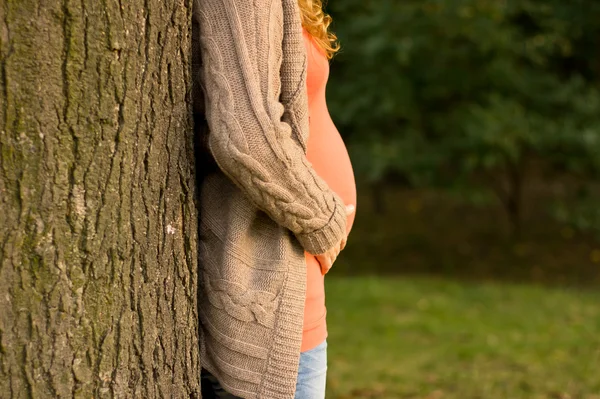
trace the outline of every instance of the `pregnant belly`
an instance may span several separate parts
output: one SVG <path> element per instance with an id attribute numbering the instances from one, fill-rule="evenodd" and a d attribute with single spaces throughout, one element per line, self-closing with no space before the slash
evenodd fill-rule
<path id="1" fill-rule="evenodd" d="M 310 133 L 307 144 L 307 158 L 319 176 L 324 179 L 331 189 L 339 195 L 346 205 L 354 205 L 356 208 L 356 187 L 354 175 L 348 152 L 344 143 L 340 135 L 328 113 L 315 113 L 311 113 L 309 129 Z M 349 233 L 354 220 L 354 213 L 348 217 L 347 226 L 347 233 Z"/>
<path id="2" fill-rule="evenodd" d="M 353 170 L 345 144 L 330 117 L 323 99 L 322 103 L 310 110 L 309 135 L 307 143 L 307 158 L 319 176 L 324 179 L 333 191 L 337 193 L 346 205 L 356 205 L 356 188 Z M 306 298 L 304 313 L 304 321 L 302 351 L 310 349 L 322 341 L 327 336 L 325 319 L 326 315 L 324 277 L 317 259 L 312 255 L 306 252 L 307 277 Z M 347 233 L 350 232 L 354 219 L 354 213 L 347 218 Z"/>

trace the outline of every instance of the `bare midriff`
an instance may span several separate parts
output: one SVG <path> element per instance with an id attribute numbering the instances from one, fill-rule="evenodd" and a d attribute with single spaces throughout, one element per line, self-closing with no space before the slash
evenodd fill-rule
<path id="1" fill-rule="evenodd" d="M 307 158 L 319 176 L 323 178 L 334 192 L 338 194 L 346 205 L 356 205 L 356 188 L 353 170 L 347 150 L 341 136 L 331 118 L 326 104 L 326 86 L 329 74 L 329 63 L 328 59 L 309 33 L 304 29 L 304 40 L 308 56 L 307 71 L 307 84 L 309 108 L 309 137 L 307 143 Z M 320 265 L 314 256 L 306 252 L 307 278 L 307 284 L 302 345 L 301 351 L 307 351 L 317 346 L 327 338 L 326 312 L 324 278 Z M 347 228 L 347 233 L 350 232 L 354 219 L 354 213 L 348 217 Z"/>

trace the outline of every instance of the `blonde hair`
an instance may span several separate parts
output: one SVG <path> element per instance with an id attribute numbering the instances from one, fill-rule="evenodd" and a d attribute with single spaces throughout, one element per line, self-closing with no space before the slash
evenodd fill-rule
<path id="1" fill-rule="evenodd" d="M 328 31 L 328 27 L 333 19 L 323 11 L 323 0 L 298 0 L 299 7 L 301 12 L 301 19 L 302 25 L 312 36 L 320 47 L 325 53 L 328 59 L 332 58 L 334 54 L 338 51 L 340 47 L 337 41 L 337 36 L 332 32 Z"/>

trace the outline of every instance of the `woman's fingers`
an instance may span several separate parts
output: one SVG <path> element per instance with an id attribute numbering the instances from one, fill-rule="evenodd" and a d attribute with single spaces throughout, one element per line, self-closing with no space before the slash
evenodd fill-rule
<path id="1" fill-rule="evenodd" d="M 330 250 L 325 253 L 316 256 L 321 268 L 322 275 L 324 275 L 330 270 L 338 255 L 341 249 L 340 249 L 342 244 L 340 241 L 336 246 L 331 248 Z"/>
<path id="2" fill-rule="evenodd" d="M 320 265 L 322 275 L 325 275 L 332 266 L 332 262 L 331 261 L 328 253 L 324 253 L 326 254 L 317 255 L 316 258 Z"/>
<path id="3" fill-rule="evenodd" d="M 331 248 L 330 250 L 325 253 L 321 254 L 315 256 L 321 267 L 322 275 L 325 275 L 331 268 L 333 264 L 336 260 L 338 255 L 346 244 L 346 240 L 345 238 L 339 242 L 336 246 Z"/>

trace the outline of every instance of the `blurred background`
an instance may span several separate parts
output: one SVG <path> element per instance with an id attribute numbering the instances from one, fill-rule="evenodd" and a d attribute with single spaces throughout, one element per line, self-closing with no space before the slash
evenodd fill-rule
<path id="1" fill-rule="evenodd" d="M 330 0 L 326 6 L 343 49 L 333 58 L 327 95 L 330 111 L 351 153 L 359 194 L 355 224 L 347 246 L 326 281 L 330 351 L 328 398 L 418 398 L 439 399 L 512 398 L 600 399 L 600 75 L 600 0 Z"/>

